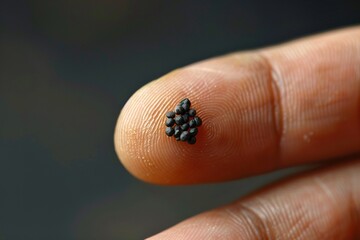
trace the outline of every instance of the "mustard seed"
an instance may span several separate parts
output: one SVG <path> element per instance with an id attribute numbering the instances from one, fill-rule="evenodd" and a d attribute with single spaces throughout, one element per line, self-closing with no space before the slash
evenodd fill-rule
<path id="1" fill-rule="evenodd" d="M 176 106 L 175 109 L 175 113 L 178 114 L 183 114 L 184 112 L 184 108 L 181 106 Z"/>
<path id="2" fill-rule="evenodd" d="M 184 123 L 184 120 L 181 115 L 177 116 L 176 115 L 175 119 L 174 119 L 177 125 L 180 125 Z"/>
<path id="3" fill-rule="evenodd" d="M 166 117 L 169 118 L 174 118 L 175 116 L 175 112 L 170 111 L 166 113 Z"/>
<path id="4" fill-rule="evenodd" d="M 189 121 L 189 127 L 191 128 L 196 127 L 196 123 L 194 119 L 193 119 Z"/>
<path id="5" fill-rule="evenodd" d="M 198 132 L 198 130 L 195 126 L 195 128 L 190 128 L 189 132 L 191 136 L 196 136 Z"/>
<path id="6" fill-rule="evenodd" d="M 189 125 L 190 124 L 186 123 L 182 125 L 181 126 L 181 130 L 185 131 L 188 130 L 189 126 Z"/>
<path id="7" fill-rule="evenodd" d="M 175 120 L 172 118 L 167 118 L 165 124 L 167 127 L 171 127 L 175 124 Z"/>
<path id="8" fill-rule="evenodd" d="M 190 135 L 188 131 L 183 131 L 180 136 L 180 140 L 183 141 L 187 141 L 189 139 Z"/>
<path id="9" fill-rule="evenodd" d="M 189 121 L 189 115 L 186 113 L 182 115 L 182 117 L 185 123 Z"/>
<path id="10" fill-rule="evenodd" d="M 165 131 L 166 135 L 170 137 L 171 136 L 174 134 L 175 130 L 171 127 L 167 127 Z"/>
<path id="11" fill-rule="evenodd" d="M 190 109 L 188 112 L 189 116 L 194 117 L 196 114 L 196 110 L 194 109 Z"/>
<path id="12" fill-rule="evenodd" d="M 202 125 L 202 120 L 198 117 L 196 117 L 198 116 L 194 117 L 193 121 L 194 119 L 197 127 L 198 125 L 198 127 Z"/>

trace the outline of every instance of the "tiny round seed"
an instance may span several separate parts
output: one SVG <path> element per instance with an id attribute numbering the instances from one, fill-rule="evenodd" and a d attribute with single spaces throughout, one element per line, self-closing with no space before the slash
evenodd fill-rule
<path id="1" fill-rule="evenodd" d="M 190 137 L 188 140 L 188 143 L 191 144 L 195 144 L 196 142 L 196 137 L 192 136 L 194 137 Z"/>
<path id="2" fill-rule="evenodd" d="M 190 109 L 190 105 L 185 103 L 184 103 L 181 105 L 185 112 L 186 112 Z"/>
<path id="3" fill-rule="evenodd" d="M 184 98 L 184 99 L 180 101 L 178 105 L 175 107 L 174 111 L 170 111 L 165 114 L 167 118 L 165 123 L 167 127 L 165 131 L 168 136 L 174 136 L 177 141 L 186 141 L 190 144 L 196 144 L 196 140 L 195 136 L 199 133 L 197 127 L 202 125 L 202 121 L 200 117 L 196 116 L 196 109 L 190 108 L 191 104 L 190 100 L 188 98 Z"/>
<path id="4" fill-rule="evenodd" d="M 175 130 L 171 127 L 167 127 L 165 131 L 166 135 L 168 136 L 172 136 L 174 134 Z"/>
<path id="5" fill-rule="evenodd" d="M 170 127 L 174 125 L 175 121 L 173 118 L 167 118 L 165 124 L 166 126 Z"/>
<path id="6" fill-rule="evenodd" d="M 166 113 L 166 117 L 169 118 L 174 118 L 175 116 L 175 112 L 171 111 L 170 111 Z"/>
<path id="7" fill-rule="evenodd" d="M 194 119 L 193 119 L 189 121 L 189 127 L 191 128 L 196 127 L 196 123 Z"/>
<path id="8" fill-rule="evenodd" d="M 183 141 L 187 141 L 189 139 L 190 135 L 188 131 L 183 131 L 180 136 L 180 140 Z"/>
<path id="9" fill-rule="evenodd" d="M 202 120 L 198 117 L 194 117 L 194 118 L 196 125 L 197 126 L 201 126 L 202 122 Z"/>
<path id="10" fill-rule="evenodd" d="M 175 109 L 176 114 L 183 114 L 184 112 L 184 108 L 183 110 L 182 106 L 176 106 Z"/>
<path id="11" fill-rule="evenodd" d="M 181 100 L 180 104 L 186 104 L 190 106 L 191 104 L 190 100 L 188 98 L 184 98 L 186 99 Z"/>
<path id="12" fill-rule="evenodd" d="M 184 121 L 184 122 L 188 122 L 189 120 L 189 115 L 186 113 L 182 115 L 182 117 Z"/>
<path id="13" fill-rule="evenodd" d="M 180 130 L 175 130 L 174 135 L 175 138 L 180 137 L 180 136 L 182 133 L 182 131 Z"/>
<path id="14" fill-rule="evenodd" d="M 184 131 L 188 130 L 189 126 L 189 125 L 190 124 L 186 123 L 182 125 L 181 124 L 181 129 Z"/>
<path id="15" fill-rule="evenodd" d="M 176 116 L 174 120 L 175 120 L 176 124 L 180 125 L 184 123 L 184 121 L 182 117 L 183 116 Z"/>
<path id="16" fill-rule="evenodd" d="M 195 128 L 190 128 L 189 132 L 191 136 L 196 136 L 198 132 L 198 130 L 195 126 Z"/>
<path id="17" fill-rule="evenodd" d="M 196 114 L 196 110 L 194 109 L 190 109 L 188 112 L 189 116 L 190 116 L 194 117 Z"/>

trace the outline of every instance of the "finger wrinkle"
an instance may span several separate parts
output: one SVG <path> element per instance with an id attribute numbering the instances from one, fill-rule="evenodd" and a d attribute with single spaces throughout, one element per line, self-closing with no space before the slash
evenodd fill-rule
<path id="1" fill-rule="evenodd" d="M 319 177 L 313 177 L 315 185 L 317 185 L 321 191 L 323 191 L 330 201 L 335 205 L 337 204 L 336 202 L 336 198 L 333 192 L 331 191 L 329 186 Z"/>
<path id="2" fill-rule="evenodd" d="M 285 233 L 286 237 L 290 239 L 306 239 L 306 237 L 311 231 L 315 236 L 316 234 L 316 232 L 311 229 L 311 225 L 310 221 L 306 221 L 307 217 L 304 213 L 303 215 L 297 216 L 295 216 L 295 219 L 291 222 L 293 223 L 289 228 L 288 233 Z"/>
<path id="3" fill-rule="evenodd" d="M 262 59 L 262 60 L 268 72 L 269 86 L 269 90 L 272 100 L 272 115 L 274 124 L 275 134 L 277 137 L 277 153 L 274 159 L 277 159 L 275 166 L 277 168 L 281 167 L 282 151 L 284 138 L 285 132 L 284 134 L 285 129 L 284 124 L 285 122 L 284 117 L 287 115 L 284 113 L 284 109 L 282 99 L 284 99 L 283 95 L 287 93 L 283 89 L 283 87 L 281 74 L 278 68 L 274 66 L 270 59 L 264 52 L 259 51 L 255 53 Z"/>
<path id="4" fill-rule="evenodd" d="M 245 225 L 245 232 L 247 232 L 249 238 L 264 239 L 276 239 L 274 232 L 267 222 L 258 212 L 247 206 L 243 202 L 239 202 L 229 207 L 225 208 L 226 213 L 228 214 L 230 219 L 231 219 L 235 222 L 237 226 Z"/>

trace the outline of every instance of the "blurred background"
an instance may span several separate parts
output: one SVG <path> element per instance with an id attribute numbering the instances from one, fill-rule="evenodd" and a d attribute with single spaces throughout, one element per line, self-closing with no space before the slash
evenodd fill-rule
<path id="1" fill-rule="evenodd" d="M 305 35 L 340 27 L 360 23 L 360 0 L 330 1 L 281 1 L 249 0 L 227 1 L 180 1 L 82 0 L 63 1 L 27 0 L 0 0 L 0 11 L 0 239 L 143 239 L 197 213 L 234 200 L 260 187 L 297 170 L 293 169 L 227 183 L 210 185 L 167 187 L 150 185 L 139 181 L 128 174 L 118 161 L 113 146 L 113 133 L 118 114 L 129 97 L 141 86 L 176 68 L 210 57 L 234 51 L 260 47 L 281 42 Z"/>

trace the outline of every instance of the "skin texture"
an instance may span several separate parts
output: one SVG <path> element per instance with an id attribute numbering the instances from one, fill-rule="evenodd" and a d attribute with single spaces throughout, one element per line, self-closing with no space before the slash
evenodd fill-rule
<path id="1" fill-rule="evenodd" d="M 359 185 L 360 179 L 360 160 L 348 163 L 313 172 L 303 176 L 299 176 L 277 184 L 231 204 L 199 215 L 189 219 L 149 239 L 156 240 L 215 239 L 292 239 L 326 239 L 347 240 L 360 238 L 360 189 Z"/>
<path id="2" fill-rule="evenodd" d="M 352 27 L 294 41 L 274 47 L 226 55 L 196 63 L 172 72 L 138 90 L 125 105 L 119 117 L 115 132 L 115 147 L 120 160 L 133 175 L 145 181 L 158 184 L 192 184 L 225 181 L 271 171 L 281 168 L 354 155 L 360 153 L 360 27 Z M 359 199 L 360 168 L 359 161 L 355 160 L 286 181 L 228 206 L 208 212 L 186 221 L 159 235 L 153 239 L 223 239 L 350 239 L 359 237 Z M 196 145 L 180 143 L 165 135 L 165 113 L 173 109 L 183 97 L 188 97 L 204 123 L 200 126 Z"/>

